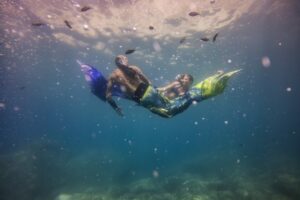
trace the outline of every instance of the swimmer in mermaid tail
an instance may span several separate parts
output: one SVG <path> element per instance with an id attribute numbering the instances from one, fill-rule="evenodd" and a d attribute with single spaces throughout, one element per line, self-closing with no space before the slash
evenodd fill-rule
<path id="1" fill-rule="evenodd" d="M 226 87 L 229 78 L 241 70 L 232 71 L 227 73 L 221 72 L 207 78 L 199 83 L 192 86 L 193 80 L 193 76 L 186 74 L 178 75 L 175 80 L 166 86 L 158 88 L 152 85 L 151 83 L 138 67 L 134 66 L 128 65 L 128 59 L 124 56 L 118 55 L 115 60 L 117 67 L 111 74 L 107 80 L 101 73 L 93 67 L 79 62 L 81 68 L 90 84 L 92 92 L 102 100 L 108 102 L 118 114 L 123 115 L 121 109 L 115 102 L 112 97 L 115 96 L 135 101 L 140 105 L 148 109 L 152 112 L 158 115 L 166 118 L 170 118 L 186 110 L 194 101 L 199 102 L 222 93 Z"/>
<path id="2" fill-rule="evenodd" d="M 140 103 L 146 107 L 151 111 L 163 117 L 170 118 L 184 111 L 194 102 L 200 102 L 209 98 L 222 94 L 226 87 L 229 79 L 235 74 L 242 70 L 240 69 L 236 70 L 225 73 L 222 71 L 217 72 L 216 74 L 209 77 L 198 83 L 193 86 L 181 96 L 177 96 L 177 97 L 168 101 L 165 105 L 160 107 L 156 105 L 149 103 L 148 99 L 150 95 L 146 93 L 140 98 Z M 149 86 L 149 90 L 152 91 L 151 86 Z"/>

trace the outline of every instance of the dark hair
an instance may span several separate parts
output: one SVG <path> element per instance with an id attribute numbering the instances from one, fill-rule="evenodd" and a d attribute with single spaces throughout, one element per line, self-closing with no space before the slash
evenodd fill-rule
<path id="1" fill-rule="evenodd" d="M 192 75 L 188 74 L 180 74 L 176 76 L 176 80 L 179 81 L 185 76 L 188 76 L 189 79 L 192 83 L 193 81 L 194 80 Z"/>

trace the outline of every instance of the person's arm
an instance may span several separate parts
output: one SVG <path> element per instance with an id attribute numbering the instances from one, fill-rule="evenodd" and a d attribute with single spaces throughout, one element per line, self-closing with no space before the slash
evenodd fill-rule
<path id="1" fill-rule="evenodd" d="M 123 116 L 124 116 L 122 112 L 122 109 L 119 107 L 118 106 L 114 100 L 113 100 L 111 96 L 106 98 L 107 101 L 110 105 L 117 113 L 118 115 Z"/>
<path id="2" fill-rule="evenodd" d="M 110 76 L 108 80 L 106 92 L 106 99 L 107 101 L 114 110 L 121 116 L 123 116 L 123 114 L 121 108 L 119 107 L 118 106 L 114 100 L 113 101 L 112 94 L 113 80 L 114 76 Z"/>
<path id="3" fill-rule="evenodd" d="M 167 91 L 174 87 L 177 83 L 177 81 L 174 81 L 169 84 L 163 87 L 161 87 L 157 88 L 158 91 L 163 92 Z"/>

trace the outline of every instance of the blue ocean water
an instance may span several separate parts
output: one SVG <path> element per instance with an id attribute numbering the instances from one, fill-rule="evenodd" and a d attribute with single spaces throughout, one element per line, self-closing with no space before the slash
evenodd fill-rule
<path id="1" fill-rule="evenodd" d="M 138 29 L 134 33 L 120 34 L 114 29 L 109 36 L 99 33 L 88 35 L 95 30 L 91 25 L 84 35 L 76 27 L 76 15 L 69 19 L 74 29 L 68 29 L 62 22 L 69 16 L 64 14 L 75 1 L 67 1 L 61 7 L 51 0 L 48 7 L 54 8 L 51 19 L 58 21 L 35 27 L 31 23 L 45 20 L 40 10 L 31 9 L 35 5 L 18 1 L 5 1 L 1 3 L 0 114 L 0 199 L 50 199 L 54 200 L 73 199 L 77 200 L 94 199 L 188 199 L 196 200 L 225 199 L 300 199 L 300 140 L 299 115 L 300 111 L 299 64 L 300 4 L 296 1 L 258 1 L 237 19 L 227 25 L 221 26 L 222 19 L 214 30 L 185 32 L 186 40 L 180 45 L 180 38 L 169 33 L 165 35 L 159 32 L 158 24 L 152 24 L 157 32 L 154 36 L 148 35 Z M 76 58 L 94 66 L 108 76 L 115 67 L 114 60 L 116 55 L 123 54 L 127 48 L 136 48 L 136 52 L 128 55 L 129 63 L 140 67 L 153 83 L 158 86 L 168 83 L 179 73 L 191 73 L 197 83 L 220 70 L 228 71 L 242 68 L 242 72 L 231 79 L 223 94 L 191 106 L 184 112 L 169 119 L 162 118 L 131 101 L 116 98 L 126 116 L 120 117 L 105 103 L 92 94 L 77 63 Z M 90 1 L 91 8 L 84 19 L 92 18 L 97 7 L 101 10 L 102 2 Z M 199 40 L 204 35 L 213 35 L 219 33 L 216 42 Z M 116 9 L 128 4 L 124 1 L 111 1 Z M 92 47 L 100 40 L 106 47 L 99 50 Z M 227 1 L 218 1 L 209 4 L 220 5 L 221 12 Z M 112 30 L 115 15 L 107 14 Z M 58 32 L 74 39 L 60 39 Z M 180 16 L 175 14 L 175 22 L 168 20 L 175 26 Z M 259 7 L 264 7 L 260 12 L 250 13 Z M 13 18 L 10 10 L 19 10 Z M 187 9 L 184 22 L 190 20 Z M 169 25 L 166 19 L 162 24 Z M 139 2 L 129 1 L 134 5 Z"/>

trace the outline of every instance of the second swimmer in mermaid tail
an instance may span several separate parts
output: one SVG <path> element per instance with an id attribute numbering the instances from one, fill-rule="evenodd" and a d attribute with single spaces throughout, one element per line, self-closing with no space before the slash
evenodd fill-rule
<path id="1" fill-rule="evenodd" d="M 186 110 L 194 101 L 199 102 L 218 95 L 222 93 L 225 89 L 227 85 L 229 79 L 234 75 L 238 73 L 241 69 L 236 70 L 225 73 L 223 72 L 219 72 L 207 78 L 191 87 L 184 95 L 165 102 L 167 102 L 162 106 L 148 106 L 149 110 L 163 117 L 170 118 Z"/>

